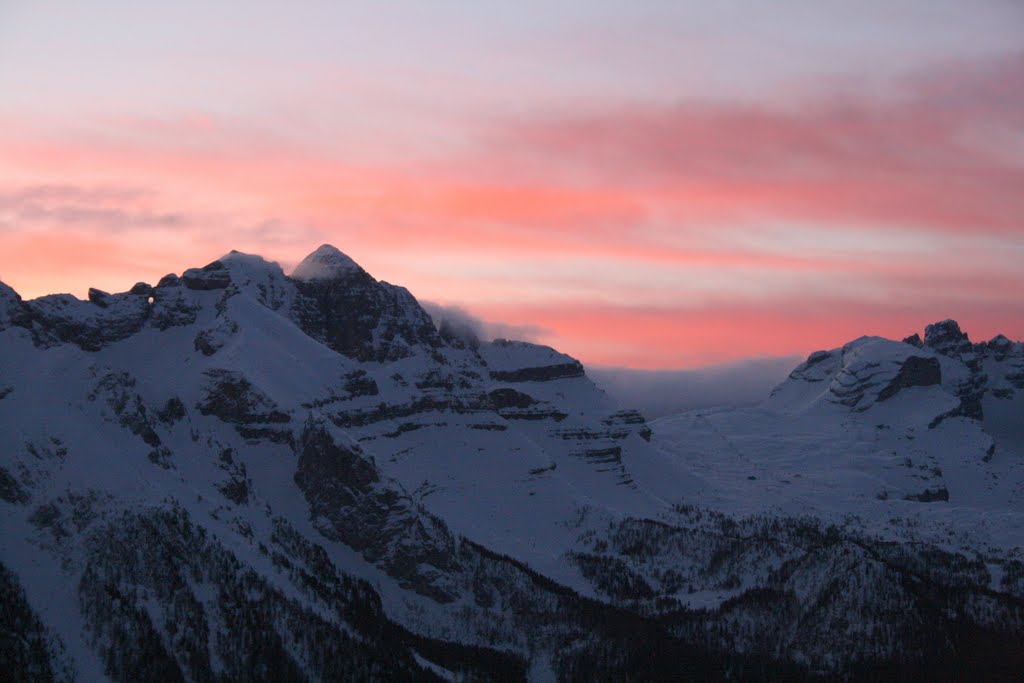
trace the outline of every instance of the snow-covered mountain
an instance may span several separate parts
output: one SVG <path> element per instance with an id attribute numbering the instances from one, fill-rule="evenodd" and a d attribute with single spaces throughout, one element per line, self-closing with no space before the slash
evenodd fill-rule
<path id="1" fill-rule="evenodd" d="M 340 251 L 325 244 L 286 276 L 276 263 L 238 252 L 118 295 L 90 290 L 87 302 L 61 294 L 27 301 L 0 283 L 0 590 L 5 605 L 0 650 L 15 678 L 99 680 L 623 679 L 758 677 L 908 672 L 925 664 L 947 674 L 971 663 L 963 648 L 985 654 L 990 676 L 1024 664 L 1018 644 L 1024 636 L 1024 433 L 1024 346 L 1000 338 L 975 346 L 948 320 L 903 343 L 865 337 L 838 350 L 813 354 L 759 407 L 684 413 L 651 423 L 594 386 L 578 361 L 547 347 L 507 340 L 483 341 L 434 322 L 406 289 L 376 280 Z"/>

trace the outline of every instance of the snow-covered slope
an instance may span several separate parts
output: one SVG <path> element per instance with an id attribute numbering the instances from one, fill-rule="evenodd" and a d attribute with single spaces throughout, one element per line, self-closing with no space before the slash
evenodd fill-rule
<path id="1" fill-rule="evenodd" d="M 1020 426 L 1024 420 L 1024 346 L 999 338 L 973 346 L 952 320 L 929 326 L 923 342 L 917 335 L 903 342 L 864 337 L 835 350 L 814 352 L 758 407 L 733 410 L 696 411 L 658 420 L 654 426 L 660 447 L 695 467 L 699 460 L 707 466 L 707 486 L 721 497 L 735 496 L 735 505 L 755 510 L 764 505 L 795 511 L 810 508 L 823 513 L 867 515 L 875 511 L 881 517 L 906 508 L 935 520 L 945 519 L 962 531 L 973 533 L 969 519 L 995 521 L 1002 513 L 1024 513 L 1024 460 L 1020 456 Z M 904 501 L 947 503 L 928 508 L 928 513 Z M 1022 540 L 1013 528 L 1005 527 L 1005 543 Z"/>
<path id="2" fill-rule="evenodd" d="M 1024 566 L 1020 558 L 1022 348 L 1002 338 L 972 346 L 950 322 L 931 328 L 922 343 L 864 339 L 810 358 L 759 408 L 691 413 L 647 423 L 591 384 L 579 362 L 548 347 L 506 340 L 488 342 L 440 332 L 407 289 L 377 281 L 344 254 L 325 244 L 286 276 L 277 264 L 239 252 L 117 295 L 91 290 L 87 302 L 62 294 L 26 301 L 0 283 L 0 566 L 8 633 L 20 634 L 1 648 L 16 671 L 84 680 L 338 679 L 524 678 L 716 677 L 805 667 L 832 672 L 863 662 L 899 666 L 923 655 L 913 638 L 893 638 L 889 648 L 863 649 L 863 628 L 909 628 L 910 621 L 885 622 L 891 595 L 917 609 L 933 598 L 898 588 L 910 573 L 934 592 L 956 583 L 970 607 L 948 605 L 933 629 L 948 636 L 965 619 L 993 642 L 1023 633 Z M 857 598 L 863 621 L 824 650 L 817 632 L 777 642 L 766 634 L 792 631 L 830 581 L 851 579 L 850 557 L 843 547 L 865 555 Z M 747 602 L 769 589 L 799 606 L 770 618 L 750 612 Z M 921 576 L 923 557 L 936 566 L 971 567 Z"/>

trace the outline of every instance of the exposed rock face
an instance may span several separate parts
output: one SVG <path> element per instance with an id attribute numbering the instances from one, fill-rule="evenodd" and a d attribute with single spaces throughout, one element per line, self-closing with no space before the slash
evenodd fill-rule
<path id="1" fill-rule="evenodd" d="M 805 362 L 793 369 L 788 377 L 790 381 L 809 383 L 819 383 L 829 381 L 838 369 L 842 354 L 838 351 L 828 351 L 822 350 L 811 353 Z M 776 391 L 782 388 L 781 385 Z"/>
<path id="2" fill-rule="evenodd" d="M 975 351 L 980 358 L 983 367 L 1001 371 L 986 377 L 991 395 L 997 399 L 1014 399 L 1019 390 L 1024 390 L 1024 343 L 1011 341 L 1003 335 L 998 335 L 991 340 L 975 345 Z"/>
<path id="3" fill-rule="evenodd" d="M 549 381 L 557 379 L 580 377 L 584 375 L 584 369 L 578 361 L 574 363 L 530 368 L 524 368 L 508 371 L 491 371 L 492 379 L 505 382 L 518 382 Z"/>
<path id="4" fill-rule="evenodd" d="M 81 301 L 69 295 L 52 295 L 33 300 L 27 303 L 33 324 L 33 331 L 38 343 L 45 345 L 72 342 L 87 351 L 97 351 L 109 343 L 122 340 L 140 331 L 145 324 L 149 314 L 149 304 L 146 298 L 127 293 L 110 295 L 93 290 L 92 298 L 99 303 Z"/>
<path id="5" fill-rule="evenodd" d="M 149 411 L 142 397 L 135 390 L 135 379 L 126 373 L 110 372 L 101 377 L 88 397 L 89 401 L 102 401 L 114 414 L 107 419 L 112 419 L 137 436 L 149 447 L 147 457 L 150 462 L 164 469 L 173 469 L 172 451 L 164 445 L 155 428 L 154 413 Z"/>
<path id="6" fill-rule="evenodd" d="M 223 421 L 234 425 L 237 432 L 248 439 L 265 439 L 281 443 L 289 443 L 293 440 L 291 430 L 285 425 L 291 421 L 291 416 L 279 410 L 276 403 L 254 385 L 240 372 L 224 369 L 211 369 L 204 373 L 208 381 L 203 400 L 196 406 L 202 415 L 213 415 Z"/>
<path id="7" fill-rule="evenodd" d="M 926 489 L 920 493 L 907 495 L 905 500 L 927 503 L 936 502 L 949 502 L 949 492 L 944 486 L 932 489 Z"/>
<path id="8" fill-rule="evenodd" d="M 277 409 L 276 403 L 264 393 L 250 383 L 241 372 L 225 369 L 215 369 L 204 372 L 209 381 L 205 398 L 197 406 L 203 415 L 213 415 L 226 422 L 237 424 L 264 423 L 282 423 L 290 421 L 290 417 Z"/>
<path id="9" fill-rule="evenodd" d="M 918 348 L 922 348 L 924 343 L 918 333 L 914 333 L 914 334 L 903 339 L 903 343 L 909 344 Z"/>
<path id="10" fill-rule="evenodd" d="M 1001 362 L 1013 353 L 1015 345 L 1013 342 L 1003 335 L 999 334 L 989 341 L 979 345 L 980 349 L 989 352 L 994 360 Z"/>
<path id="11" fill-rule="evenodd" d="M 94 288 L 88 288 L 87 297 L 90 302 L 105 308 L 110 304 L 110 294 Z"/>
<path id="12" fill-rule="evenodd" d="M 536 404 L 538 402 L 527 394 L 508 388 L 499 388 L 491 391 L 488 395 L 495 408 L 499 410 L 505 408 L 527 408 Z"/>
<path id="13" fill-rule="evenodd" d="M 157 286 L 158 288 L 171 287 L 176 287 L 181 286 L 181 280 L 175 273 L 171 273 L 162 277 L 158 282 Z"/>
<path id="14" fill-rule="evenodd" d="M 550 348 L 524 342 L 498 339 L 488 345 L 481 345 L 479 351 L 490 369 L 490 378 L 502 382 L 542 382 L 570 378 L 583 377 L 585 373 L 582 364 L 567 355 L 559 353 Z M 543 365 L 537 365 L 538 361 L 543 361 Z"/>
<path id="15" fill-rule="evenodd" d="M 961 331 L 956 321 L 947 319 L 927 326 L 924 339 L 924 345 L 944 355 L 956 357 L 966 353 L 971 353 L 973 348 L 967 335 Z"/>
<path id="16" fill-rule="evenodd" d="M 637 410 L 628 409 L 616 412 L 609 416 L 602 418 L 601 422 L 609 427 L 621 429 L 617 434 L 621 434 L 620 438 L 626 437 L 629 433 L 635 430 L 640 437 L 646 441 L 651 441 L 652 432 L 643 415 Z"/>
<path id="17" fill-rule="evenodd" d="M 231 283 L 230 274 L 224 264 L 219 259 L 201 268 L 186 269 L 180 280 L 190 289 L 202 291 L 224 289 Z"/>
<path id="18" fill-rule="evenodd" d="M 0 499 L 12 504 L 23 504 L 29 502 L 31 496 L 25 489 L 21 482 L 4 467 L 0 467 Z"/>
<path id="19" fill-rule="evenodd" d="M 12 326 L 27 327 L 30 323 L 30 313 L 19 295 L 11 288 L 0 281 L 0 331 Z"/>
<path id="20" fill-rule="evenodd" d="M 903 389 L 918 386 L 928 386 L 942 384 L 941 369 L 938 359 L 915 356 L 910 356 L 901 365 L 898 373 L 878 395 L 878 401 L 884 401 L 890 398 Z"/>
<path id="21" fill-rule="evenodd" d="M 430 318 L 406 289 L 375 280 L 346 256 L 326 244 L 301 263 L 291 276 L 299 292 L 292 309 L 292 317 L 304 332 L 343 355 L 361 361 L 385 362 L 398 360 L 412 355 L 414 346 L 437 348 L 444 344 Z"/>
<path id="22" fill-rule="evenodd" d="M 991 388 L 998 396 L 1008 396 L 1015 372 L 1011 366 L 1014 353 L 1024 354 L 1005 338 L 996 338 L 992 342 L 972 345 L 955 321 L 947 320 L 928 326 L 924 341 L 916 334 L 904 339 L 902 344 L 876 338 L 862 338 L 836 350 L 815 352 L 789 375 L 789 383 L 781 385 L 772 393 L 791 392 L 794 382 L 807 387 L 816 383 L 827 383 L 830 400 L 858 411 L 867 410 L 877 402 L 887 401 L 906 389 L 913 387 L 941 386 L 958 400 L 959 404 L 936 417 L 933 426 L 948 418 L 960 416 L 978 420 L 985 419 L 981 401 Z M 996 380 L 991 380 L 986 368 L 995 362 L 1000 369 Z"/>
<path id="23" fill-rule="evenodd" d="M 933 424 L 937 425 L 946 418 L 960 416 L 980 420 L 984 418 L 982 403 L 983 398 L 988 389 L 988 377 L 983 368 L 984 344 L 972 345 L 967 334 L 962 331 L 956 321 L 947 319 L 927 326 L 923 342 L 918 347 L 932 350 L 939 354 L 960 362 L 968 369 L 969 373 L 958 381 L 954 391 L 960 399 L 960 406 L 937 418 Z M 920 338 L 915 333 L 914 338 Z"/>
<path id="24" fill-rule="evenodd" d="M 166 401 L 162 408 L 157 413 L 158 418 L 165 424 L 173 424 L 185 418 L 187 413 L 183 402 L 177 397 L 172 397 Z"/>
<path id="25" fill-rule="evenodd" d="M 904 344 L 868 338 L 862 338 L 844 346 L 838 354 L 834 352 L 813 354 L 806 363 L 791 374 L 791 379 L 803 379 L 811 381 L 829 381 L 828 387 L 832 401 L 859 411 L 865 411 L 877 402 L 888 400 L 903 389 L 915 386 L 929 386 L 941 382 L 941 370 L 936 359 L 913 355 Z"/>
<path id="26" fill-rule="evenodd" d="M 193 343 L 195 349 L 206 356 L 212 356 L 224 346 L 238 330 L 238 324 L 231 320 L 223 319 L 213 326 L 199 332 L 196 336 Z"/>
<path id="27" fill-rule="evenodd" d="M 379 565 L 409 588 L 442 602 L 451 602 L 457 595 L 457 587 L 450 582 L 456 561 L 454 541 L 442 523 L 420 510 L 397 484 L 383 480 L 374 465 L 366 459 L 356 443 L 339 443 L 322 421 L 310 420 L 305 425 L 297 444 L 299 460 L 294 479 L 310 503 L 311 514 L 319 530 L 327 537 L 341 541 L 363 553 L 367 560 Z"/>
<path id="28" fill-rule="evenodd" d="M 110 372 L 100 378 L 88 398 L 93 401 L 101 399 L 110 408 L 120 424 L 142 439 L 150 447 L 160 447 L 163 443 L 153 427 L 149 412 L 141 396 L 134 391 L 136 382 L 134 378 L 123 372 Z"/>
<path id="29" fill-rule="evenodd" d="M 154 289 L 152 286 L 144 282 L 138 282 L 128 291 L 132 294 L 139 296 L 149 297 L 153 295 Z"/>
<path id="30" fill-rule="evenodd" d="M 155 328 L 162 331 L 173 327 L 186 326 L 195 323 L 201 305 L 193 299 L 188 290 L 181 286 L 181 281 L 175 276 L 167 276 L 162 279 L 153 293 L 154 302 L 151 308 L 150 319 L 150 324 Z"/>

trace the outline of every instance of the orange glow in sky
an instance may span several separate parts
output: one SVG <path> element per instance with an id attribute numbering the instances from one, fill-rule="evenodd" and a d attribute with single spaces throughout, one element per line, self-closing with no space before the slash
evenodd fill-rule
<path id="1" fill-rule="evenodd" d="M 27 298 L 55 292 L 116 291 L 209 261 L 232 249 L 260 254 L 289 268 L 321 243 L 333 243 L 378 278 L 406 286 L 421 299 L 457 306 L 595 364 L 674 369 L 832 347 L 865 333 L 903 337 L 940 318 L 955 317 L 974 339 L 1024 336 L 1024 13 L 1011 3 L 908 3 L 897 13 L 781 2 L 758 24 L 759 3 L 749 4 L 750 22 L 734 22 L 724 9 L 656 2 L 614 9 L 587 3 L 461 6 L 439 3 L 430 17 L 366 4 L 310 3 L 299 11 L 271 1 L 244 18 L 187 1 L 168 8 L 86 2 L 0 8 L 0 278 Z M 55 22 L 58 9 L 82 20 Z"/>

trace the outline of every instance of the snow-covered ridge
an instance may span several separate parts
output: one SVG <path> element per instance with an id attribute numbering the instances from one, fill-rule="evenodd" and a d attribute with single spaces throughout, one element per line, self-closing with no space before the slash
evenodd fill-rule
<path id="1" fill-rule="evenodd" d="M 1011 342 L 1001 334 L 986 342 L 973 344 L 955 321 L 946 320 L 927 326 L 924 341 L 917 333 L 899 342 L 873 337 L 863 337 L 834 350 L 814 352 L 772 393 L 771 400 L 782 409 L 807 410 L 823 402 L 838 404 L 860 412 L 891 399 L 901 392 L 917 387 L 915 394 L 918 403 L 925 401 L 926 393 L 939 403 L 954 401 L 953 413 L 943 413 L 947 418 L 953 414 L 984 420 L 983 397 L 988 396 L 1001 400 L 1012 400 L 1024 386 L 1024 344 Z"/>
<path id="2" fill-rule="evenodd" d="M 877 648 L 869 634 L 917 627 L 931 614 L 927 642 L 958 639 L 957 624 L 970 623 L 992 643 L 1024 634 L 1024 566 L 1021 562 L 1024 348 L 1002 336 L 977 346 L 947 320 L 906 343 L 867 337 L 812 356 L 758 408 L 685 413 L 652 423 L 596 388 L 578 361 L 549 347 L 507 340 L 479 343 L 439 332 L 410 291 L 374 279 L 333 247 L 323 246 L 289 276 L 276 263 L 238 252 L 119 294 L 92 290 L 86 302 L 62 294 L 26 301 L 0 283 L 0 584 L 43 666 L 90 680 L 239 678 L 247 661 L 282 679 L 429 678 L 429 671 L 485 680 L 510 672 L 552 672 L 565 679 L 721 677 L 748 661 L 784 679 L 788 665 L 835 672 L 851 661 L 893 665 L 916 661 L 916 635 Z M 858 613 L 854 627 L 832 617 Z"/>

